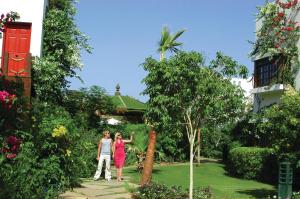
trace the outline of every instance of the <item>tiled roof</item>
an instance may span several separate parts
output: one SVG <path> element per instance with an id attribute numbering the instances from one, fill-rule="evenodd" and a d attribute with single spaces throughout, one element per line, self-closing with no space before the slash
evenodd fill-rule
<path id="1" fill-rule="evenodd" d="M 116 96 L 112 96 L 112 101 L 114 105 L 115 105 L 117 109 L 122 109 L 128 111 L 140 111 L 142 112 L 146 110 L 146 104 L 140 101 L 129 96 L 114 95 Z"/>

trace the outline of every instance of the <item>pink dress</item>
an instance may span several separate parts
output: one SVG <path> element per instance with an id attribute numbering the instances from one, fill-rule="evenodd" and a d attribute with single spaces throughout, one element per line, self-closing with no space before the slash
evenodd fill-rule
<path id="1" fill-rule="evenodd" d="M 124 144 L 123 140 L 117 140 L 115 144 L 115 148 L 114 163 L 116 168 L 120 168 L 124 166 L 126 156 L 125 153 Z"/>

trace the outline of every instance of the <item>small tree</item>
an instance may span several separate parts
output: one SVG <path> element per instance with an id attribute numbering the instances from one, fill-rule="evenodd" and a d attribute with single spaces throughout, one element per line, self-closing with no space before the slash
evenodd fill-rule
<path id="1" fill-rule="evenodd" d="M 143 93 L 149 95 L 149 108 L 146 113 L 146 117 L 150 123 L 159 128 L 172 125 L 175 129 L 184 126 L 188 139 L 190 147 L 189 153 L 190 155 L 190 175 L 189 198 L 191 199 L 193 195 L 193 166 L 195 139 L 199 128 L 209 122 L 213 122 L 221 124 L 225 121 L 231 120 L 235 120 L 237 115 L 243 110 L 242 104 L 243 96 L 242 92 L 230 83 L 229 79 L 224 78 L 222 74 L 211 68 L 205 67 L 204 59 L 201 54 L 194 52 L 189 53 L 181 52 L 167 60 L 160 62 L 148 57 L 142 67 L 149 72 L 144 81 L 147 87 Z M 228 61 L 218 60 L 225 64 L 219 67 L 227 68 Z M 225 70 L 225 74 L 231 74 L 231 72 Z"/>
<path id="2" fill-rule="evenodd" d="M 161 33 L 161 38 L 159 42 L 159 46 L 157 51 L 160 53 L 160 62 L 164 61 L 166 51 L 175 52 L 175 53 L 179 52 L 179 51 L 178 47 L 182 45 L 182 43 L 176 41 L 183 33 L 186 30 L 181 30 L 176 33 L 172 35 L 169 31 L 168 27 L 164 26 Z M 157 126 L 156 126 L 151 123 L 150 123 L 152 126 L 149 135 L 149 140 L 146 157 L 144 165 L 145 165 L 142 175 L 141 182 L 142 187 L 143 185 L 149 183 L 151 177 L 153 166 L 155 149 L 156 137 L 156 132 L 154 128 L 153 127 L 157 128 Z"/>

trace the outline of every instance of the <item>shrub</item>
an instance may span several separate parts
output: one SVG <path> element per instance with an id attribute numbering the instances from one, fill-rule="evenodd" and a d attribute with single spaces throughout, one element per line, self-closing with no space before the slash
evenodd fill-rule
<path id="1" fill-rule="evenodd" d="M 171 199 L 169 198 L 176 199 L 184 199 L 188 198 L 188 191 L 176 186 L 168 187 L 167 185 L 163 185 L 155 183 L 152 183 L 138 188 L 136 192 L 134 193 L 133 194 L 133 198 L 136 199 Z M 193 199 L 207 199 L 212 198 L 212 193 L 210 188 L 208 187 L 209 188 L 199 189 L 195 189 L 194 192 Z"/>
<path id="2" fill-rule="evenodd" d="M 58 193 L 64 189 L 76 186 L 80 181 L 79 177 L 90 177 L 91 173 L 95 171 L 97 146 L 97 134 L 93 131 L 89 131 L 83 128 L 79 128 L 68 112 L 65 111 L 62 107 L 51 105 L 47 103 L 38 103 L 34 101 L 33 104 L 31 122 L 32 126 L 31 130 L 27 132 L 19 131 L 11 131 L 12 136 L 6 137 L 0 136 L 0 148 L 6 151 L 0 150 L 0 198 L 53 198 L 57 197 Z M 20 140 L 20 147 L 18 142 L 13 143 L 14 140 Z M 6 156 L 13 153 L 15 157 Z"/>
<path id="3" fill-rule="evenodd" d="M 230 173 L 237 176 L 247 179 L 253 179 L 266 181 L 270 181 L 274 180 L 273 178 L 277 172 L 277 164 L 276 157 L 272 149 L 267 148 L 249 147 L 237 147 L 230 150 L 227 165 Z"/>

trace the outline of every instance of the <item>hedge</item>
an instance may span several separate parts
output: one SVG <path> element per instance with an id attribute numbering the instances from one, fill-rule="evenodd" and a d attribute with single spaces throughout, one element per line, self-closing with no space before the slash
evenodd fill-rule
<path id="1" fill-rule="evenodd" d="M 249 147 L 237 147 L 229 151 L 229 155 L 227 164 L 227 168 L 230 174 L 246 179 L 251 179 L 260 180 L 264 181 L 271 182 L 277 181 L 277 171 L 278 166 L 277 162 L 276 157 L 273 150 L 269 148 Z"/>

